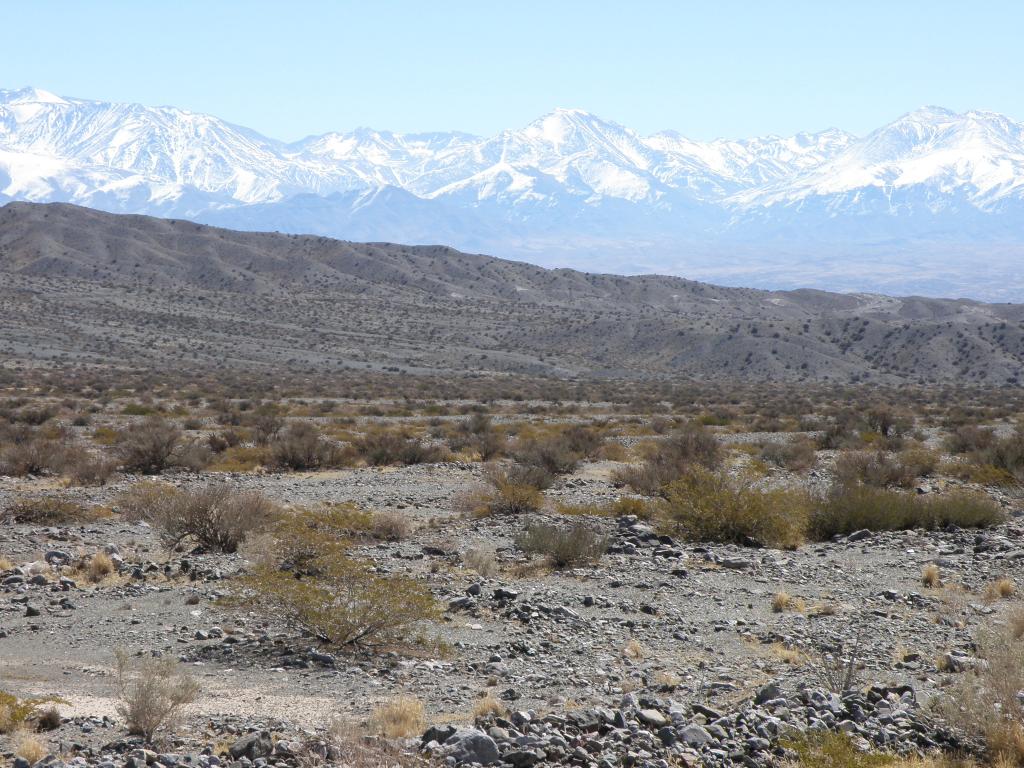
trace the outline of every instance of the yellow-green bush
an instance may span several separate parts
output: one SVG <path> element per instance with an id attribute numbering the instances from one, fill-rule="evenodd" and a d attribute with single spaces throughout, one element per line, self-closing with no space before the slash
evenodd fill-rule
<path id="1" fill-rule="evenodd" d="M 375 646 L 408 641 L 414 630 L 424 622 L 438 617 L 438 608 L 429 590 L 415 580 L 402 576 L 376 574 L 372 563 L 351 557 L 346 532 L 351 520 L 350 509 L 336 509 L 321 513 L 310 511 L 282 516 L 273 531 L 275 558 L 256 567 L 238 582 L 240 599 L 251 606 L 288 619 L 331 644 L 339 646 Z"/>
<path id="2" fill-rule="evenodd" d="M 670 531 L 693 541 L 702 541 L 747 544 L 755 542 L 765 546 L 781 548 L 794 548 L 804 542 L 812 507 L 810 498 L 802 492 L 786 490 L 759 490 L 742 481 L 732 480 L 722 474 L 696 467 L 663 489 L 661 509 L 663 523 Z"/>
<path id="3" fill-rule="evenodd" d="M 999 506 L 985 495 L 964 492 L 918 495 L 862 486 L 845 486 L 836 487 L 830 495 L 819 503 L 811 522 L 811 534 L 818 539 L 827 539 L 838 534 L 846 534 L 862 529 L 878 531 L 912 529 L 916 528 L 935 529 L 953 525 L 961 527 L 987 527 L 998 524 L 1005 519 L 1005 514 Z"/>

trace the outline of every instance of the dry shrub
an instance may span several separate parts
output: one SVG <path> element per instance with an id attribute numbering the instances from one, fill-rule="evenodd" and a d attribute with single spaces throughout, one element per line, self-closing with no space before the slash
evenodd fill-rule
<path id="1" fill-rule="evenodd" d="M 930 588 L 937 588 L 941 586 L 940 570 L 937 564 L 932 563 L 926 565 L 922 571 L 921 581 L 924 586 Z"/>
<path id="2" fill-rule="evenodd" d="M 498 573 L 499 569 L 495 549 L 478 547 L 467 550 L 462 557 L 463 563 L 467 568 L 471 569 L 484 578 L 492 578 Z"/>
<path id="3" fill-rule="evenodd" d="M 1016 594 L 1016 585 L 1012 578 L 1006 577 L 1001 577 L 986 585 L 984 592 L 985 599 L 989 602 L 993 602 L 1002 599 L 1008 599 L 1012 597 Z"/>
<path id="4" fill-rule="evenodd" d="M 989 445 L 972 453 L 971 458 L 974 463 L 984 466 L 990 466 L 1005 473 L 1013 478 L 1017 482 L 1024 482 L 1024 426 L 1019 426 L 1014 433 L 1004 438 L 997 438 Z"/>
<path id="5" fill-rule="evenodd" d="M 539 468 L 551 475 L 569 474 L 577 468 L 583 456 L 570 447 L 570 443 L 559 436 L 540 439 L 528 440 L 518 445 L 512 453 L 518 463 L 526 466 Z"/>
<path id="6" fill-rule="evenodd" d="M 266 448 L 257 446 L 245 446 L 239 445 L 230 447 L 218 456 L 207 468 L 210 472 L 234 472 L 239 473 L 250 472 L 267 463 L 269 459 L 269 453 Z"/>
<path id="7" fill-rule="evenodd" d="M 34 764 L 40 761 L 50 753 L 49 749 L 43 741 L 31 733 L 25 730 L 21 730 L 14 733 L 12 739 L 13 748 L 15 755 L 24 759 L 30 764 Z"/>
<path id="8" fill-rule="evenodd" d="M 481 495 L 473 512 L 476 516 L 501 515 L 519 515 L 538 511 L 543 503 L 543 495 L 533 487 L 526 485 L 519 485 L 511 483 L 502 483 L 492 491 Z"/>
<path id="9" fill-rule="evenodd" d="M 934 474 L 940 463 L 940 458 L 937 453 L 927 448 L 914 446 L 906 448 L 898 454 L 899 461 L 904 468 L 906 473 L 916 479 L 928 477 Z"/>
<path id="10" fill-rule="evenodd" d="M 131 488 L 117 496 L 114 503 L 115 509 L 128 521 L 134 522 L 151 519 L 151 511 L 179 492 L 174 486 L 161 482 L 147 480 L 135 484 Z"/>
<path id="11" fill-rule="evenodd" d="M 489 464 L 484 469 L 484 477 L 487 482 L 496 488 L 508 485 L 529 487 L 541 491 L 548 489 L 554 482 L 555 476 L 545 468 L 535 465 L 514 463 L 510 464 Z"/>
<path id="12" fill-rule="evenodd" d="M 10 522 L 34 525 L 58 525 L 95 520 L 98 516 L 97 512 L 88 510 L 76 502 L 52 496 L 36 498 L 20 498 L 11 503 L 6 510 L 5 515 Z"/>
<path id="13" fill-rule="evenodd" d="M 993 762 L 1005 760 L 1017 765 L 1024 761 L 1024 712 L 1019 695 L 1024 688 L 1024 646 L 1007 628 L 997 629 L 988 628 L 980 631 L 976 639 L 976 655 L 980 662 L 961 676 L 953 694 L 944 701 L 942 708 L 947 720 L 972 737 L 980 735 L 984 739 L 989 759 Z"/>
<path id="14" fill-rule="evenodd" d="M 644 659 L 646 655 L 646 651 L 642 645 L 634 638 L 630 638 L 625 645 L 623 649 L 623 655 L 627 658 L 635 660 L 640 660 Z"/>
<path id="15" fill-rule="evenodd" d="M 251 419 L 253 431 L 253 437 L 257 445 L 264 446 L 272 442 L 278 435 L 284 427 L 285 421 L 278 408 L 272 405 L 263 405 L 256 410 Z"/>
<path id="16" fill-rule="evenodd" d="M 174 424 L 158 416 L 148 416 L 142 421 L 132 425 L 121 431 L 118 436 L 117 452 L 124 470 L 144 474 L 156 474 L 173 465 L 173 457 L 181 436 L 181 430 Z"/>
<path id="17" fill-rule="evenodd" d="M 203 488 L 164 495 L 160 501 L 149 509 L 147 520 L 161 530 L 162 536 L 169 546 L 174 547 L 186 540 L 193 540 L 204 548 L 227 553 L 234 553 L 248 534 L 263 529 L 280 514 L 280 507 L 257 491 L 237 491 L 227 485 L 215 485 Z"/>
<path id="18" fill-rule="evenodd" d="M 270 459 L 272 464 L 278 468 L 301 471 L 345 466 L 351 464 L 351 453 L 327 438 L 323 437 L 312 423 L 301 421 L 291 424 L 277 435 L 270 443 Z"/>
<path id="19" fill-rule="evenodd" d="M 673 433 L 663 440 L 649 447 L 645 460 L 641 465 L 622 468 L 613 474 L 613 481 L 629 486 L 636 492 L 651 496 L 659 493 L 664 486 L 677 480 L 693 467 L 700 467 L 711 470 L 721 465 L 722 451 L 716 437 L 700 424 L 689 424 L 685 428 Z"/>
<path id="20" fill-rule="evenodd" d="M 93 583 L 101 582 L 105 578 L 113 573 L 115 569 L 114 563 L 111 557 L 105 552 L 98 552 L 90 557 L 85 569 L 86 575 L 89 581 Z"/>
<path id="21" fill-rule="evenodd" d="M 78 486 L 104 486 L 116 468 L 116 462 L 104 456 L 97 456 L 81 449 L 74 452 L 65 459 L 62 468 L 63 473 L 67 476 L 71 484 Z"/>
<path id="22" fill-rule="evenodd" d="M 788 611 L 794 611 L 802 613 L 805 609 L 805 602 L 800 598 L 792 596 L 784 591 L 779 591 L 773 595 L 771 602 L 771 608 L 774 613 L 780 613 Z"/>
<path id="23" fill-rule="evenodd" d="M 371 731 L 392 739 L 413 737 L 422 734 L 425 728 L 424 705 L 419 699 L 411 696 L 398 696 L 375 707 L 369 719 L 368 726 Z"/>
<path id="24" fill-rule="evenodd" d="M 179 444 L 173 453 L 172 460 L 173 466 L 198 473 L 207 467 L 212 460 L 213 452 L 207 441 L 197 440 L 193 440 Z"/>
<path id="25" fill-rule="evenodd" d="M 787 469 L 791 471 L 804 471 L 814 466 L 816 462 L 816 451 L 815 444 L 809 440 L 799 439 L 784 443 L 769 442 L 765 444 L 760 451 L 761 460 Z"/>
<path id="26" fill-rule="evenodd" d="M 995 441 L 995 431 L 991 428 L 981 427 L 974 425 L 964 425 L 957 428 L 946 440 L 946 448 L 950 453 L 959 454 L 965 454 L 986 449 Z"/>
<path id="27" fill-rule="evenodd" d="M 842 452 L 836 459 L 835 471 L 837 482 L 847 485 L 859 483 L 881 488 L 892 486 L 911 487 L 914 483 L 917 476 L 911 467 L 905 465 L 897 458 L 883 451 L 872 452 L 862 451 Z"/>
<path id="28" fill-rule="evenodd" d="M 604 554 L 608 547 L 608 538 L 581 524 L 576 524 L 567 529 L 542 523 L 535 523 L 528 526 L 525 531 L 516 538 L 516 547 L 531 555 L 543 555 L 556 568 L 576 567 L 596 562 Z"/>
<path id="29" fill-rule="evenodd" d="M 39 433 L 28 428 L 15 428 L 0 435 L 4 443 L 0 447 L 0 475 L 21 477 L 29 475 L 38 475 L 53 471 L 58 471 L 64 465 L 67 447 L 63 441 L 46 437 Z"/>
<path id="30" fill-rule="evenodd" d="M 499 456 L 504 452 L 507 442 L 507 436 L 493 427 L 490 417 L 484 414 L 473 414 L 469 419 L 459 422 L 448 439 L 449 447 L 454 451 L 470 451 L 479 455 L 481 461 L 488 461 Z"/>
<path id="31" fill-rule="evenodd" d="M 300 755 L 299 765 L 305 768 L 326 768 L 330 766 L 345 766 L 349 768 L 401 768 L 426 767 L 434 764 L 429 758 L 422 756 L 414 749 L 410 750 L 403 748 L 402 742 L 389 740 L 376 736 L 369 736 L 353 725 L 336 719 L 330 724 L 325 742 L 308 742 Z"/>
<path id="32" fill-rule="evenodd" d="M 171 732 L 180 721 L 183 709 L 197 699 L 200 690 L 197 682 L 179 667 L 177 660 L 169 657 L 155 658 L 139 658 L 133 662 L 124 649 L 117 649 L 115 653 L 116 665 L 116 686 L 118 698 L 117 711 L 126 721 L 129 733 L 142 736 L 147 743 L 152 743 L 156 737 Z"/>
<path id="33" fill-rule="evenodd" d="M 356 453 L 372 466 L 397 465 L 413 465 L 423 463 L 434 463 L 443 461 L 446 456 L 445 452 L 441 447 L 427 444 L 415 438 L 406 436 L 398 432 L 386 430 L 367 432 L 356 444 Z"/>
<path id="34" fill-rule="evenodd" d="M 917 495 L 862 486 L 837 486 L 818 506 L 811 525 L 813 534 L 819 541 L 865 529 L 877 531 L 902 530 L 920 528 L 932 530 L 954 525 L 960 527 L 989 527 L 1000 523 L 1006 518 L 1003 510 L 987 496 L 962 492 L 939 495 L 935 494 Z"/>
<path id="35" fill-rule="evenodd" d="M 383 511 L 372 514 L 370 534 L 375 538 L 386 541 L 399 541 L 409 537 L 412 531 L 413 526 L 408 516 L 396 511 Z"/>
<path id="36" fill-rule="evenodd" d="M 488 692 L 476 702 L 473 709 L 473 716 L 475 720 L 479 720 L 491 717 L 505 717 L 508 713 L 507 707 L 497 698 L 492 693 Z"/>
<path id="37" fill-rule="evenodd" d="M 731 480 L 723 474 L 696 467 L 663 489 L 662 520 L 670 530 L 692 541 L 751 544 L 780 548 L 795 548 L 804 541 L 811 512 L 811 500 L 805 493 L 788 490 L 761 491 L 742 481 Z"/>
<path id="38" fill-rule="evenodd" d="M 349 515 L 343 510 L 330 509 L 314 511 L 306 510 L 280 516 L 271 530 L 274 539 L 273 558 L 257 565 L 250 574 L 237 582 L 237 598 L 256 609 L 290 620 L 328 643 L 339 646 L 374 646 L 407 641 L 415 628 L 439 615 L 436 603 L 427 588 L 410 578 L 395 575 L 379 576 L 373 564 L 350 557 L 348 533 Z"/>
<path id="39" fill-rule="evenodd" d="M 942 472 L 956 478 L 981 485 L 990 486 L 1014 486 L 1018 484 L 1018 480 L 1007 471 L 988 464 L 979 464 L 964 462 L 948 462 L 943 464 L 941 468 Z"/>

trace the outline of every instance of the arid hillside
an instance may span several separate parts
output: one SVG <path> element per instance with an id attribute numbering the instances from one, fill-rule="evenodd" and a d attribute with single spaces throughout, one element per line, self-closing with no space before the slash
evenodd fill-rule
<path id="1" fill-rule="evenodd" d="M 1002 385 L 1024 379 L 1024 306 L 966 301 L 835 294 L 816 291 L 774 292 L 725 288 L 660 275 L 627 277 L 542 268 L 436 246 L 349 243 L 320 237 L 230 231 L 184 221 L 108 214 L 69 205 L 13 203 L 0 209 L 0 353 L 7 362 L 94 363 L 170 369 L 221 367 L 323 373 L 351 369 L 454 373 L 489 372 L 588 377 L 641 377 L 672 376 L 742 380 L 944 382 Z"/>

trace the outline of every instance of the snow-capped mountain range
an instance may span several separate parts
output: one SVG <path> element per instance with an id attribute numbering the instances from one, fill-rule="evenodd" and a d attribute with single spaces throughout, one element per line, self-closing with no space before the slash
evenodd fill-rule
<path id="1" fill-rule="evenodd" d="M 33 88 L 0 91 L 0 200 L 63 201 L 110 211 L 192 219 L 233 228 L 322 234 L 349 239 L 442 244 L 545 264 L 625 273 L 657 271 L 734 284 L 967 295 L 990 299 L 1024 299 L 1024 125 L 992 112 L 957 113 L 934 107 L 915 110 L 861 138 L 837 129 L 792 136 L 698 142 L 671 131 L 646 136 L 578 109 L 558 109 L 522 128 L 483 138 L 462 133 L 399 134 L 362 128 L 285 143 L 213 117 L 178 109 L 65 98 Z"/>

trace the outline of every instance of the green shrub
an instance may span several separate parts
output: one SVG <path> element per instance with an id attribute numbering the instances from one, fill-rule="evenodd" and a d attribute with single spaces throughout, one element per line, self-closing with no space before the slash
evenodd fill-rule
<path id="1" fill-rule="evenodd" d="M 762 491 L 740 481 L 734 481 L 722 474 L 696 467 L 663 489 L 662 520 L 670 531 L 693 541 L 763 545 L 778 548 L 795 548 L 804 541 L 811 510 L 811 501 L 805 493 L 787 490 Z"/>
<path id="2" fill-rule="evenodd" d="M 642 465 L 623 468 L 613 475 L 613 480 L 630 487 L 638 493 L 652 496 L 658 494 L 664 486 L 678 479 L 693 467 L 701 467 L 711 470 L 721 466 L 722 450 L 715 436 L 699 424 L 690 424 L 652 445 Z"/>
<path id="3" fill-rule="evenodd" d="M 0 734 L 9 734 L 24 729 L 31 724 L 38 723 L 45 715 L 49 705 L 60 702 L 60 700 L 52 697 L 44 698 L 21 699 L 10 693 L 0 690 Z"/>
<path id="4" fill-rule="evenodd" d="M 1005 519 L 1005 514 L 997 504 L 984 495 L 962 492 L 946 494 L 916 495 L 863 486 L 838 486 L 818 505 L 811 522 L 811 534 L 820 541 L 864 529 L 876 531 L 902 530 L 920 528 L 932 530 L 953 525 L 961 527 L 987 527 L 999 524 Z"/>
<path id="5" fill-rule="evenodd" d="M 574 567 L 596 562 L 608 548 L 608 539 L 580 523 L 567 528 L 542 523 L 530 524 L 516 540 L 516 546 L 527 554 L 544 555 L 555 568 Z"/>
<path id="6" fill-rule="evenodd" d="M 896 756 L 879 752 L 865 752 L 860 750 L 846 733 L 827 732 L 822 734 L 802 737 L 794 740 L 784 740 L 782 745 L 796 754 L 796 759 L 793 764 L 795 768 L 885 768 L 893 765 L 898 761 Z"/>
<path id="7" fill-rule="evenodd" d="M 438 608 L 429 590 L 414 580 L 403 576 L 377 574 L 371 563 L 350 557 L 348 540 L 339 525 L 345 526 L 345 514 L 306 512 L 283 516 L 272 530 L 274 559 L 258 566 L 238 583 L 240 600 L 254 608 L 293 622 L 329 643 L 339 646 L 376 646 L 409 641 L 412 632 L 424 622 L 439 617 Z"/>
<path id="8" fill-rule="evenodd" d="M 309 422 L 300 421 L 291 423 L 288 427 L 280 431 L 270 444 L 270 462 L 278 468 L 300 471 L 329 468 L 347 465 L 350 461 L 350 454 L 335 443 L 323 437 L 314 425 Z"/>

